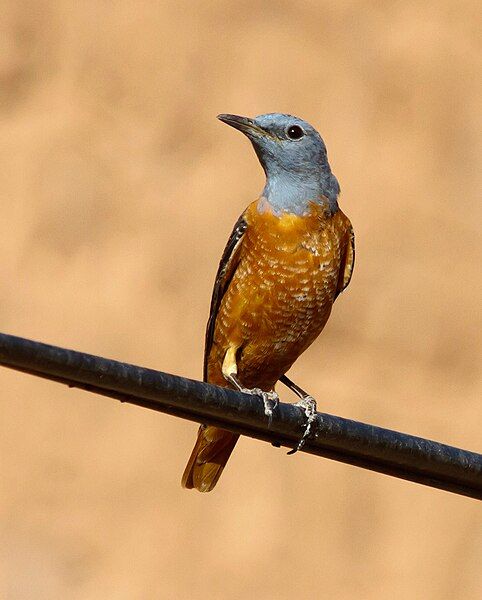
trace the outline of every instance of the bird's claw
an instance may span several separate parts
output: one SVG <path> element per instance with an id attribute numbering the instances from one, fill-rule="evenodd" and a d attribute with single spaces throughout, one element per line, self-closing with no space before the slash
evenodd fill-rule
<path id="1" fill-rule="evenodd" d="M 273 412 L 277 407 L 279 403 L 279 397 L 277 393 L 273 391 L 269 392 L 265 392 L 260 390 L 259 393 L 263 400 L 264 406 L 264 410 L 265 414 L 268 418 L 268 426 L 271 427 L 273 418 Z"/>
<path id="2" fill-rule="evenodd" d="M 259 396 L 263 400 L 264 408 L 264 414 L 268 417 L 269 423 L 269 427 L 271 426 L 273 417 L 273 413 L 279 404 L 280 400 L 278 394 L 274 391 L 265 392 L 259 388 L 245 388 L 240 386 L 238 389 L 242 392 L 252 395 Z"/>
<path id="3" fill-rule="evenodd" d="M 304 426 L 305 430 L 302 437 L 297 446 L 286 454 L 291 455 L 302 449 L 305 444 L 307 439 L 311 432 L 312 424 L 316 422 L 317 416 L 317 405 L 315 399 L 311 396 L 306 396 L 294 405 L 302 409 L 304 413 L 307 418 L 307 421 Z"/>
<path id="4" fill-rule="evenodd" d="M 251 389 L 243 389 L 242 391 L 250 394 L 259 396 L 262 398 L 264 406 L 264 414 L 268 417 L 269 423 L 269 427 L 271 426 L 273 417 L 273 412 L 277 407 L 279 403 L 279 398 L 278 394 L 274 391 L 267 392 L 257 388 Z"/>

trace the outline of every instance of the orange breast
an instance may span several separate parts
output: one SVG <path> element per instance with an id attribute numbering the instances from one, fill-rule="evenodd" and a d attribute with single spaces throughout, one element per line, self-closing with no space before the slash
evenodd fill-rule
<path id="1" fill-rule="evenodd" d="M 238 378 L 244 386 L 271 390 L 279 377 L 287 371 L 298 357 L 314 340 L 322 330 L 330 314 L 340 281 L 340 272 L 349 239 L 350 222 L 340 210 L 332 216 L 315 203 L 307 216 L 283 214 L 279 217 L 272 213 L 265 201 L 264 211 L 259 213 L 257 200 L 247 208 L 245 215 L 248 226 L 241 248 L 239 263 L 220 305 L 216 321 L 213 344 L 208 360 L 208 380 L 225 386 L 220 368 L 227 348 L 232 345 L 237 347 Z"/>

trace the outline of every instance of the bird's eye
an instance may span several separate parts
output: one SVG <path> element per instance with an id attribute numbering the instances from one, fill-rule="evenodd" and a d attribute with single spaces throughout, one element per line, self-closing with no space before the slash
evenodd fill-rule
<path id="1" fill-rule="evenodd" d="M 298 140 L 304 136 L 305 134 L 303 130 L 300 126 L 296 125 L 290 125 L 286 131 L 288 137 L 293 140 Z"/>

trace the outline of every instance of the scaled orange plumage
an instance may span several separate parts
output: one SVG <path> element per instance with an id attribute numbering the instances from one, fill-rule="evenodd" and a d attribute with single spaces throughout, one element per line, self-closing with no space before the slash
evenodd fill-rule
<path id="1" fill-rule="evenodd" d="M 221 386 L 229 386 L 222 372 L 222 366 L 228 349 L 232 349 L 236 357 L 237 375 L 243 386 L 271 391 L 279 379 L 321 332 L 329 317 L 335 297 L 348 285 L 352 272 L 354 260 L 353 232 L 349 219 L 339 210 L 333 213 L 323 204 L 311 202 L 307 214 L 275 213 L 266 198 L 262 197 L 247 208 L 236 225 L 221 262 L 216 281 L 206 339 L 205 358 L 205 380 Z M 183 486 L 209 492 L 216 483 L 238 439 L 238 435 L 210 426 L 201 426 L 196 443 L 182 479 Z"/>

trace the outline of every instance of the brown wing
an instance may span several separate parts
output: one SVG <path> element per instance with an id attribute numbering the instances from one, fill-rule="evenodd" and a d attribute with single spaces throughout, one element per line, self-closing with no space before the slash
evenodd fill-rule
<path id="1" fill-rule="evenodd" d="M 207 379 L 207 360 L 212 346 L 215 324 L 217 315 L 221 301 L 232 278 L 239 262 L 241 243 L 248 226 L 244 212 L 236 223 L 225 248 L 217 272 L 211 302 L 209 319 L 207 325 L 205 341 L 204 365 L 203 376 L 205 382 Z"/>
<path id="2" fill-rule="evenodd" d="M 352 276 L 355 259 L 355 243 L 353 227 L 352 228 L 351 223 L 347 233 L 348 237 L 348 240 L 346 244 L 346 248 L 340 270 L 340 274 L 336 296 L 337 297 L 340 293 L 344 291 L 349 284 Z"/>

